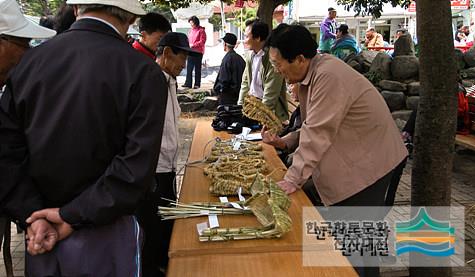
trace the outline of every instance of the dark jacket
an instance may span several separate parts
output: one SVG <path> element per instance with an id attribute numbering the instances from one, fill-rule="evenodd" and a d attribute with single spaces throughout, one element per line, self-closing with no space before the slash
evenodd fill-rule
<path id="1" fill-rule="evenodd" d="M 239 93 L 241 87 L 242 77 L 245 67 L 245 62 L 243 58 L 233 50 L 227 52 L 222 61 L 218 75 L 214 85 L 214 91 L 218 94 L 219 98 L 219 105 L 233 105 L 237 104 Z"/>
<path id="2" fill-rule="evenodd" d="M 35 210 L 47 207 L 59 207 L 62 218 L 73 226 L 106 224 L 124 215 L 133 213 L 141 197 L 151 186 L 160 148 L 167 95 L 167 88 L 164 76 L 158 65 L 149 58 L 134 50 L 125 40 L 106 24 L 93 19 L 80 19 L 68 31 L 27 52 L 8 80 L 6 90 L 0 101 L 0 204 L 4 211 L 22 222 Z M 7 178 L 3 178 L 3 173 L 8 173 Z"/>

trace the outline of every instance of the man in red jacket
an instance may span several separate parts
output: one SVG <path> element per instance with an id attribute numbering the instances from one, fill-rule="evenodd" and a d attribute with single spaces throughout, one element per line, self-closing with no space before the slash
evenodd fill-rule
<path id="1" fill-rule="evenodd" d="M 139 29 L 141 36 L 139 40 L 137 40 L 132 44 L 133 48 L 155 60 L 155 53 L 157 49 L 158 43 L 163 36 L 168 32 L 171 31 L 171 25 L 165 17 L 160 14 L 154 12 L 150 12 L 144 16 L 139 19 Z"/>
<path id="2" fill-rule="evenodd" d="M 187 72 L 185 84 L 184 83 L 183 87 L 190 88 L 192 87 L 192 78 L 193 68 L 195 71 L 195 84 L 193 88 L 199 88 L 201 84 L 201 65 L 204 52 L 205 48 L 206 37 L 205 28 L 200 25 L 200 20 L 195 16 L 191 16 L 188 21 L 192 28 L 189 32 L 188 35 L 190 46 L 192 49 L 202 54 L 201 55 L 195 56 L 188 56 L 187 63 Z"/>

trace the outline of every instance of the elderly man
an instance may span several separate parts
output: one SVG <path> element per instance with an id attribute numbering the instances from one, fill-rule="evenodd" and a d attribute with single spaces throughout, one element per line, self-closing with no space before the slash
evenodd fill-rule
<path id="1" fill-rule="evenodd" d="M 218 94 L 219 100 L 219 105 L 236 105 L 239 96 L 239 92 L 241 87 L 242 77 L 245 67 L 245 62 L 243 58 L 233 50 L 237 43 L 237 37 L 231 33 L 226 33 L 222 39 L 224 50 L 226 54 L 223 58 L 213 89 Z"/>
<path id="2" fill-rule="evenodd" d="M 29 43 L 31 39 L 47 38 L 56 35 L 54 31 L 37 25 L 26 19 L 21 12 L 19 6 L 15 0 L 0 0 L 0 10 L 2 11 L 0 15 L 0 98 L 2 97 L 3 89 L 8 75 L 11 69 L 19 62 L 21 58 L 30 47 Z M 17 176 L 22 173 L 16 165 L 11 163 L 11 155 L 14 155 L 16 149 L 7 147 L 21 141 L 21 134 L 16 134 L 19 136 L 0 137 L 0 169 L 1 183 L 0 197 L 1 209 L 12 196 L 6 195 L 14 190 L 15 183 L 10 181 Z M 57 238 L 57 232 L 44 220 L 39 220 L 28 229 L 30 233 L 34 231 L 42 233 L 43 238 L 47 237 L 48 239 L 45 244 L 46 248 L 50 249 Z M 1 220 L 5 226 L 0 227 L 0 238 L 3 238 L 5 228 L 10 228 L 9 220 Z M 8 131 L 8 125 L 4 130 Z M 14 203 L 13 204 L 19 205 L 22 203 Z M 4 113 L 1 108 L 0 113 Z M 9 241 L 9 238 L 4 239 Z"/>
<path id="3" fill-rule="evenodd" d="M 366 32 L 364 45 L 367 47 L 384 47 L 384 40 L 381 34 L 377 33 L 373 27 L 370 27 Z"/>
<path id="4" fill-rule="evenodd" d="M 326 205 L 349 206 L 384 206 L 386 193 L 394 171 L 402 160 L 407 156 L 407 151 L 385 102 L 377 90 L 367 79 L 340 60 L 331 55 L 315 53 L 316 44 L 308 30 L 304 26 L 282 24 L 274 30 L 269 39 L 270 58 L 277 71 L 281 73 L 289 84 L 300 83 L 299 97 L 303 122 L 300 132 L 293 132 L 282 138 L 276 136 L 263 129 L 263 141 L 284 149 L 295 150 L 293 161 L 284 178 L 278 185 L 288 193 L 292 193 L 303 186 L 307 180 L 311 177 L 322 203 Z M 379 267 L 356 268 L 364 276 L 379 276 Z M 381 218 L 376 210 L 373 220 Z M 367 257 L 362 258 L 366 266 Z"/>
<path id="5" fill-rule="evenodd" d="M 318 50 L 323 53 L 330 53 L 332 47 L 335 41 L 336 37 L 337 28 L 336 27 L 336 22 L 335 20 L 337 12 L 334 8 L 330 7 L 329 9 L 328 7 L 328 16 L 320 25 L 320 41 Z"/>
<path id="6" fill-rule="evenodd" d="M 141 230 L 133 214 L 144 194 L 152 188 L 154 171 L 158 158 L 163 128 L 167 96 L 165 79 L 159 67 L 153 60 L 136 51 L 126 42 L 125 38 L 129 25 L 135 21 L 137 15 L 146 14 L 137 0 L 67 0 L 73 6 L 78 19 L 68 31 L 29 51 L 12 71 L 1 100 L 1 107 L 4 112 L 0 118 L 0 139 L 7 138 L 13 134 L 23 134 L 23 145 L 12 145 L 16 152 L 6 158 L 27 162 L 24 171 L 11 181 L 16 183 L 11 195 L 20 195 L 12 199 L 16 205 L 7 203 L 6 210 L 20 222 L 33 224 L 40 219 L 45 219 L 52 223 L 57 231 L 59 241 L 51 251 L 37 256 L 26 255 L 26 275 L 31 276 L 134 276 L 140 273 L 139 260 L 141 241 Z M 21 146 L 29 156 L 20 155 Z M 37 241 L 37 235 L 33 233 L 31 240 Z"/>
<path id="7" fill-rule="evenodd" d="M 13 0 L 0 0 L 0 10 L 2 11 L 0 15 L 0 88 L 4 86 L 8 73 L 12 67 L 16 65 L 24 54 L 26 50 L 30 48 L 29 43 L 31 39 L 48 38 L 54 36 L 56 32 L 46 28 L 37 25 L 26 19 L 21 12 L 17 2 Z"/>
<path id="8" fill-rule="evenodd" d="M 279 74 L 275 72 L 269 60 L 268 48 L 264 47 L 267 38 L 269 34 L 269 28 L 267 24 L 257 19 L 246 21 L 245 38 L 244 44 L 251 52 L 245 58 L 246 65 L 242 79 L 241 88 L 238 101 L 239 106 L 243 104 L 245 96 L 249 94 L 258 98 L 274 112 L 278 118 L 284 121 L 288 119 L 288 110 L 286 94 L 286 85 L 284 80 Z"/>
<path id="9" fill-rule="evenodd" d="M 284 178 L 279 184 L 287 193 L 292 193 L 306 182 L 308 178 L 312 177 L 324 205 L 384 205 L 385 194 L 393 170 L 407 155 L 407 151 L 402 142 L 399 132 L 383 99 L 376 89 L 367 79 L 333 56 L 316 54 L 313 50 L 316 46 L 309 31 L 301 26 L 291 26 L 284 24 L 273 31 L 269 40 L 270 50 L 270 57 L 277 71 L 281 73 L 289 83 L 300 83 L 299 98 L 301 106 L 303 124 L 299 133 L 291 133 L 282 139 L 263 130 L 264 142 L 268 142 L 279 148 L 296 149 L 292 164 Z"/>
<path id="10" fill-rule="evenodd" d="M 168 93 L 164 127 L 167 131 L 163 133 L 160 154 L 155 174 L 156 186 L 148 193 L 146 198 L 139 207 L 138 214 L 145 231 L 145 240 L 142 259 L 143 276 L 164 276 L 168 262 L 168 250 L 173 224 L 172 220 L 162 221 L 157 212 L 157 206 L 169 206 L 169 201 L 163 199 L 176 200 L 177 196 L 176 183 L 176 178 L 178 151 L 179 142 L 178 123 L 181 110 L 177 98 L 177 82 L 176 78 L 185 67 L 188 56 L 198 56 L 202 54 L 190 48 L 187 36 L 181 33 L 171 32 L 165 34 L 160 41 L 156 52 L 157 56 L 157 60 L 165 76 L 168 86 Z"/>

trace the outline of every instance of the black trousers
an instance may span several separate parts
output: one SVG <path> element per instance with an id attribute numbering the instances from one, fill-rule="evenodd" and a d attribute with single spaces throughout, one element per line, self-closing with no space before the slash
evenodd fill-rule
<path id="1" fill-rule="evenodd" d="M 187 71 L 186 80 L 184 85 L 190 87 L 192 87 L 192 75 L 194 69 L 195 71 L 195 86 L 196 86 L 200 87 L 201 83 L 201 70 L 203 54 L 198 56 L 188 56 L 187 61 Z"/>
<path id="2" fill-rule="evenodd" d="M 373 184 L 362 191 L 334 205 L 336 206 L 385 206 L 386 194 L 394 172 L 397 168 L 392 170 Z M 360 277 L 376 277 L 380 275 L 379 267 L 354 267 Z M 374 220 L 381 219 L 384 218 L 386 211 L 381 211 L 375 208 L 374 213 L 375 214 L 365 215 Z M 362 258 L 365 265 L 367 260 L 372 258 L 365 256 Z"/>
<path id="3" fill-rule="evenodd" d="M 175 172 L 169 172 L 167 173 L 156 173 L 155 177 L 157 185 L 152 191 L 148 193 L 138 210 L 137 215 L 144 231 L 144 243 L 142 253 L 142 269 L 143 277 L 149 277 L 164 276 L 160 269 L 166 269 L 168 262 L 168 251 L 173 225 L 173 220 L 162 221 L 157 213 L 158 211 L 158 206 L 168 206 L 169 202 L 161 198 L 176 200 L 176 192 Z"/>
<path id="4" fill-rule="evenodd" d="M 400 166 L 399 164 L 397 167 L 368 187 L 362 191 L 340 202 L 333 205 L 334 206 L 386 206 L 386 195 L 393 176 Z M 321 200 L 311 179 L 303 186 L 304 193 L 305 192 L 315 206 L 323 206 Z M 361 277 L 369 277 L 380 276 L 379 267 L 355 267 L 355 269 Z M 386 214 L 387 210 L 374 209 L 374 214 L 366 214 L 365 217 L 372 220 L 383 219 Z M 364 261 L 371 258 L 366 257 L 362 257 L 364 264 L 371 264 L 368 262 Z"/>
<path id="5" fill-rule="evenodd" d="M 393 206 L 395 199 L 398 186 L 405 167 L 407 162 L 407 158 L 405 158 L 394 170 L 388 189 L 386 197 L 385 204 L 387 206 Z"/>

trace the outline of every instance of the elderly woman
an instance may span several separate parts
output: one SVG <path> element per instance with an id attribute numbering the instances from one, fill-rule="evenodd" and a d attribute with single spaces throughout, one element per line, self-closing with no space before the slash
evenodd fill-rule
<path id="1" fill-rule="evenodd" d="M 345 59 L 349 54 L 353 53 L 357 54 L 361 51 L 358 45 L 356 40 L 348 31 L 348 25 L 342 23 L 337 30 L 337 39 L 331 50 L 332 54 L 341 59 Z"/>

